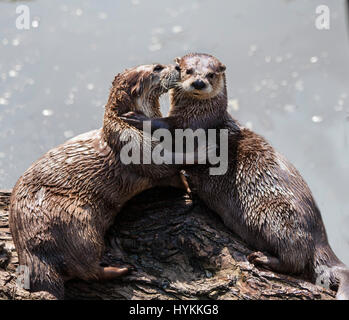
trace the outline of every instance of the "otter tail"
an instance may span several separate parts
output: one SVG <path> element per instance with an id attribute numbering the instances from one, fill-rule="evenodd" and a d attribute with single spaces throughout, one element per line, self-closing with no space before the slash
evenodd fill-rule
<path id="1" fill-rule="evenodd" d="M 336 299 L 341 300 L 349 300 L 349 268 L 342 263 L 334 253 L 329 246 L 326 246 L 322 248 L 317 248 L 315 259 L 315 264 L 313 277 L 315 283 L 329 289 L 337 291 Z"/>
<path id="2" fill-rule="evenodd" d="M 30 256 L 31 263 L 29 269 L 29 287 L 28 289 L 33 292 L 37 292 L 42 291 L 47 292 L 51 295 L 56 299 L 64 299 L 64 282 L 62 278 L 54 267 L 44 262 L 36 256 Z"/>

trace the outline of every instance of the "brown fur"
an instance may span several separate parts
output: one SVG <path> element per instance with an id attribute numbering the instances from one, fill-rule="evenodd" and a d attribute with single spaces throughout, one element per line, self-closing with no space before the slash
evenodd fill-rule
<path id="1" fill-rule="evenodd" d="M 330 248 L 320 212 L 306 183 L 296 169 L 263 138 L 251 131 L 242 127 L 227 113 L 227 97 L 224 72 L 224 67 L 215 57 L 204 54 L 189 54 L 176 61 L 180 67 L 181 81 L 170 92 L 171 106 L 169 116 L 163 119 L 163 127 L 180 128 L 228 129 L 229 166 L 226 174 L 217 176 L 209 175 L 209 166 L 193 166 L 186 168 L 190 188 L 214 211 L 219 214 L 226 225 L 250 245 L 265 253 L 257 252 L 248 257 L 251 262 L 279 272 L 301 274 L 304 278 L 321 283 L 335 289 L 339 285 L 337 299 L 349 298 L 349 271 L 339 260 Z M 213 89 L 211 93 L 193 91 L 190 84 L 197 79 L 210 82 Z M 207 80 L 207 73 L 215 73 L 213 79 Z M 161 123 L 159 118 L 153 123 L 159 127 Z"/>
<path id="2" fill-rule="evenodd" d="M 57 298 L 64 298 L 64 281 L 73 278 L 88 280 L 109 279 L 124 273 L 127 269 L 102 268 L 99 263 L 104 250 L 104 234 L 126 201 L 141 191 L 163 183 L 162 178 L 177 175 L 177 170 L 164 165 L 127 166 L 120 162 L 119 152 L 125 142 L 120 140 L 121 135 L 126 136 L 136 141 L 141 141 L 143 137 L 142 133 L 120 120 L 119 115 L 130 110 L 144 112 L 149 116 L 161 116 L 158 98 L 164 93 L 178 76 L 178 72 L 171 66 L 163 66 L 163 70 L 155 72 L 154 65 L 129 69 L 115 77 L 108 102 L 105 109 L 103 128 L 80 135 L 51 150 L 29 168 L 18 181 L 11 196 L 10 213 L 10 227 L 19 257 L 19 264 L 29 267 L 31 291 L 48 291 Z"/>

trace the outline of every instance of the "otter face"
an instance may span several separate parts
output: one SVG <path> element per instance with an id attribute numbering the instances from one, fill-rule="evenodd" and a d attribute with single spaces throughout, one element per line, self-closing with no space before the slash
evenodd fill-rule
<path id="1" fill-rule="evenodd" d="M 155 97 L 159 97 L 159 96 L 175 86 L 179 79 L 179 73 L 177 69 L 172 65 L 153 64 L 151 65 L 145 65 L 139 66 L 130 71 L 132 77 L 134 77 L 134 85 L 132 86 L 131 93 L 140 96 Z"/>
<path id="2" fill-rule="evenodd" d="M 196 99 L 210 99 L 223 92 L 225 84 L 225 77 L 224 72 L 226 68 L 219 60 L 212 56 L 207 54 L 189 54 L 181 58 L 176 58 L 175 61 L 177 64 L 176 68 L 180 73 L 180 80 L 176 87 L 187 95 L 188 95 Z"/>
<path id="3" fill-rule="evenodd" d="M 127 70 L 124 75 L 129 94 L 134 103 L 133 104 L 135 110 L 143 112 L 147 117 L 161 117 L 159 101 L 159 97 L 164 93 L 175 86 L 179 79 L 179 71 L 172 65 L 151 64 L 153 65 L 143 65 Z"/>

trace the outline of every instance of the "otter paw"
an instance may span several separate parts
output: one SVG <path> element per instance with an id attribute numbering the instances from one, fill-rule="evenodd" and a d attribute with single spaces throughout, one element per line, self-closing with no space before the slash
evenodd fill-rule
<path id="1" fill-rule="evenodd" d="M 100 272 L 99 279 L 102 281 L 108 280 L 112 280 L 119 277 L 124 275 L 128 273 L 129 272 L 129 268 L 125 267 L 121 268 L 117 267 L 101 267 Z"/>
<path id="2" fill-rule="evenodd" d="M 129 111 L 129 112 L 123 114 L 119 117 L 125 117 L 129 118 L 136 117 L 136 119 L 138 115 L 141 116 L 143 115 L 140 113 L 138 113 L 133 111 Z"/>
<path id="3" fill-rule="evenodd" d="M 268 264 L 268 257 L 263 253 L 259 251 L 258 251 L 251 253 L 247 258 L 249 262 L 255 265 L 258 265 L 263 266 L 267 264 Z"/>

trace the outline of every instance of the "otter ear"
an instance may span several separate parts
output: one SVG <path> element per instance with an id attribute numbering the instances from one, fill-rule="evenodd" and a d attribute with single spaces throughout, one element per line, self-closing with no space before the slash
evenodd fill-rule
<path id="1" fill-rule="evenodd" d="M 181 60 L 181 58 L 180 57 L 176 57 L 174 60 L 175 63 L 179 65 Z"/>
<path id="2" fill-rule="evenodd" d="M 218 72 L 221 73 L 225 72 L 226 68 L 226 66 L 222 64 L 218 67 Z"/>

